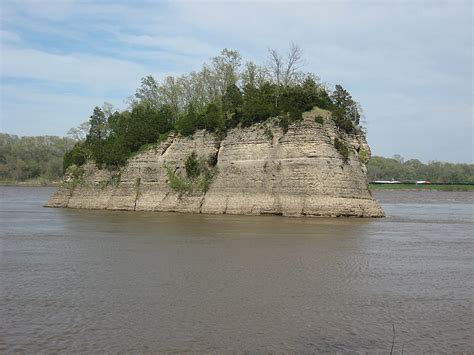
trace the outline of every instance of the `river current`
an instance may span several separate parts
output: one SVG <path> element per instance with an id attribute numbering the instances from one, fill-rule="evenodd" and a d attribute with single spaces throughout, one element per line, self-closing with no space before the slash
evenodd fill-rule
<path id="1" fill-rule="evenodd" d="M 473 310 L 474 192 L 396 191 L 378 191 L 374 193 L 388 216 L 382 219 L 310 218 L 259 217 L 55 209 L 42 207 L 54 188 L 0 187 L 0 353 L 23 352 L 27 353 L 208 352 L 363 353 L 389 353 L 393 345 L 394 352 L 415 353 L 473 353 L 474 316 Z"/>

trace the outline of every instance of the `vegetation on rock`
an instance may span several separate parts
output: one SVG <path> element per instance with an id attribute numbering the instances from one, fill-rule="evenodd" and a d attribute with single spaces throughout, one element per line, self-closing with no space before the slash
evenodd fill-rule
<path id="1" fill-rule="evenodd" d="M 315 117 L 315 122 L 321 124 L 325 123 L 324 122 L 324 118 L 322 116 L 318 115 Z"/>
<path id="2" fill-rule="evenodd" d="M 282 56 L 274 50 L 270 51 L 269 65 L 259 66 L 252 62 L 242 63 L 241 55 L 237 51 L 225 49 L 200 71 L 177 77 L 167 77 L 160 83 L 151 76 L 142 77 L 140 86 L 129 100 L 130 106 L 127 110 L 120 112 L 109 105 L 94 108 L 88 124 L 83 124 L 71 132 L 82 138 L 84 129 L 88 129 L 88 133 L 64 157 L 64 170 L 73 164 L 80 166 L 88 160 L 92 160 L 100 167 L 114 167 L 124 165 L 132 153 L 139 151 L 141 147 L 155 143 L 163 136 L 173 131 L 185 136 L 193 134 L 197 129 L 203 129 L 223 135 L 228 129 L 236 127 L 245 127 L 275 116 L 285 133 L 291 124 L 302 119 L 302 113 L 316 106 L 331 111 L 335 124 L 347 133 L 352 133 L 359 122 L 360 108 L 345 89 L 339 85 L 332 91 L 313 74 L 301 72 L 302 52 L 298 46 L 292 44 L 286 56 Z"/>
<path id="3" fill-rule="evenodd" d="M 345 162 L 348 160 L 349 156 L 349 150 L 348 148 L 342 140 L 336 137 L 334 141 L 334 145 L 336 149 L 343 158 L 344 163 Z"/>
<path id="4" fill-rule="evenodd" d="M 187 158 L 185 162 L 185 166 L 186 174 L 188 178 L 193 179 L 197 178 L 201 173 L 201 169 L 202 169 L 201 165 L 197 158 L 197 154 L 194 150 Z"/>
<path id="5" fill-rule="evenodd" d="M 72 165 L 68 170 L 68 175 L 66 178 L 66 183 L 70 184 L 70 186 L 74 188 L 79 185 L 82 185 L 84 182 L 84 172 L 83 168 L 75 165 Z"/>
<path id="6" fill-rule="evenodd" d="M 199 158 L 196 152 L 194 151 L 185 159 L 185 175 L 179 172 L 174 171 L 170 166 L 167 166 L 168 183 L 171 188 L 181 193 L 202 192 L 206 192 L 208 191 L 213 180 L 218 171 L 216 166 L 216 159 L 215 155 L 210 155 L 207 159 L 204 157 Z"/>
<path id="7" fill-rule="evenodd" d="M 358 153 L 359 160 L 363 163 L 366 164 L 369 162 L 370 158 L 369 152 L 362 148 L 361 148 Z"/>

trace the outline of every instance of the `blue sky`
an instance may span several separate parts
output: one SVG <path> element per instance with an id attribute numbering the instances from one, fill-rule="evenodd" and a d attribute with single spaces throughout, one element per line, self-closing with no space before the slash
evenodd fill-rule
<path id="1" fill-rule="evenodd" d="M 472 85 L 473 63 L 472 24 L 473 10 L 471 1 L 304 1 L 221 1 L 217 2 L 191 1 L 186 2 L 45 0 L 41 1 L 1 0 L 1 63 L 1 132 L 22 135 L 65 135 L 68 129 L 87 120 L 94 106 L 109 102 L 122 109 L 126 107 L 124 100 L 134 92 L 142 76 L 152 74 L 158 79 L 199 69 L 204 62 L 224 48 L 238 49 L 245 59 L 263 63 L 270 48 L 285 50 L 291 40 L 303 48 L 306 65 L 304 69 L 315 73 L 329 84 L 341 83 L 361 103 L 364 110 L 369 142 L 375 155 L 390 156 L 395 154 L 427 161 L 473 162 L 473 97 Z"/>

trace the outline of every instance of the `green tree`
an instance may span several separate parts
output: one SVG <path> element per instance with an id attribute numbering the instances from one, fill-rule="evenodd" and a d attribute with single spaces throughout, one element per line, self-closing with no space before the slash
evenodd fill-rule
<path id="1" fill-rule="evenodd" d="M 84 164 L 91 156 L 90 150 L 85 142 L 77 142 L 72 149 L 65 152 L 63 159 L 63 172 L 70 166 L 74 164 L 80 166 Z"/>
<path id="2" fill-rule="evenodd" d="M 360 121 L 360 115 L 357 103 L 353 99 L 349 92 L 342 87 L 340 84 L 336 85 L 331 97 L 334 104 L 338 109 L 342 109 L 344 112 L 345 118 L 351 120 L 357 125 Z"/>
<path id="3" fill-rule="evenodd" d="M 259 88 L 248 86 L 244 88 L 244 100 L 242 110 L 242 117 L 241 121 L 244 126 L 249 126 L 254 123 L 263 121 L 271 117 L 277 116 L 279 112 L 275 104 L 276 90 L 276 86 L 269 83 L 265 83 Z"/>
<path id="4" fill-rule="evenodd" d="M 90 116 L 89 125 L 90 127 L 89 132 L 86 138 L 86 141 L 91 144 L 95 144 L 105 139 L 107 135 L 108 131 L 108 126 L 106 117 L 103 111 L 100 107 L 96 106 L 93 111 L 92 115 Z"/>
<path id="5" fill-rule="evenodd" d="M 225 131 L 225 121 L 222 113 L 218 105 L 212 103 L 207 106 L 206 110 L 202 116 L 204 124 L 204 128 L 211 131 Z"/>
<path id="6" fill-rule="evenodd" d="M 235 84 L 231 84 L 233 85 L 228 86 L 224 95 L 222 101 L 223 110 L 225 115 L 226 126 L 229 128 L 235 127 L 239 122 L 241 115 L 243 103 L 243 96 L 241 91 Z"/>
<path id="7" fill-rule="evenodd" d="M 185 113 L 183 113 L 176 123 L 175 127 L 178 132 L 184 136 L 187 136 L 192 134 L 195 132 L 198 119 L 198 115 L 193 104 L 189 104 Z"/>
<path id="8" fill-rule="evenodd" d="M 136 91 L 133 97 L 129 98 L 132 107 L 140 103 L 147 103 L 154 107 L 158 106 L 159 100 L 159 85 L 152 75 L 149 75 L 142 78 L 140 86 Z"/>

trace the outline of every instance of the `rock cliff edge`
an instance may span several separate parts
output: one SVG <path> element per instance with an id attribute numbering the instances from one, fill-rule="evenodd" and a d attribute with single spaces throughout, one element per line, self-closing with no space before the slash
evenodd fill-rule
<path id="1" fill-rule="evenodd" d="M 333 216 L 378 217 L 384 216 L 383 210 L 373 198 L 368 188 L 365 165 L 370 157 L 370 150 L 362 132 L 347 134 L 339 130 L 330 118 L 329 112 L 317 108 L 303 115 L 303 120 L 290 126 L 287 132 L 271 121 L 245 128 L 231 129 L 223 140 L 212 133 L 200 131 L 189 137 L 170 135 L 166 140 L 130 158 L 126 166 L 116 171 L 100 169 L 89 163 L 66 175 L 64 182 L 47 202 L 46 207 L 61 207 L 95 209 L 150 211 L 165 211 L 189 213 L 302 216 Z M 185 159 L 194 151 L 199 158 L 213 161 L 215 173 L 207 189 L 179 190 L 170 186 L 170 176 L 185 176 Z M 335 146 L 336 137 L 348 148 L 348 156 L 344 157 Z"/>

